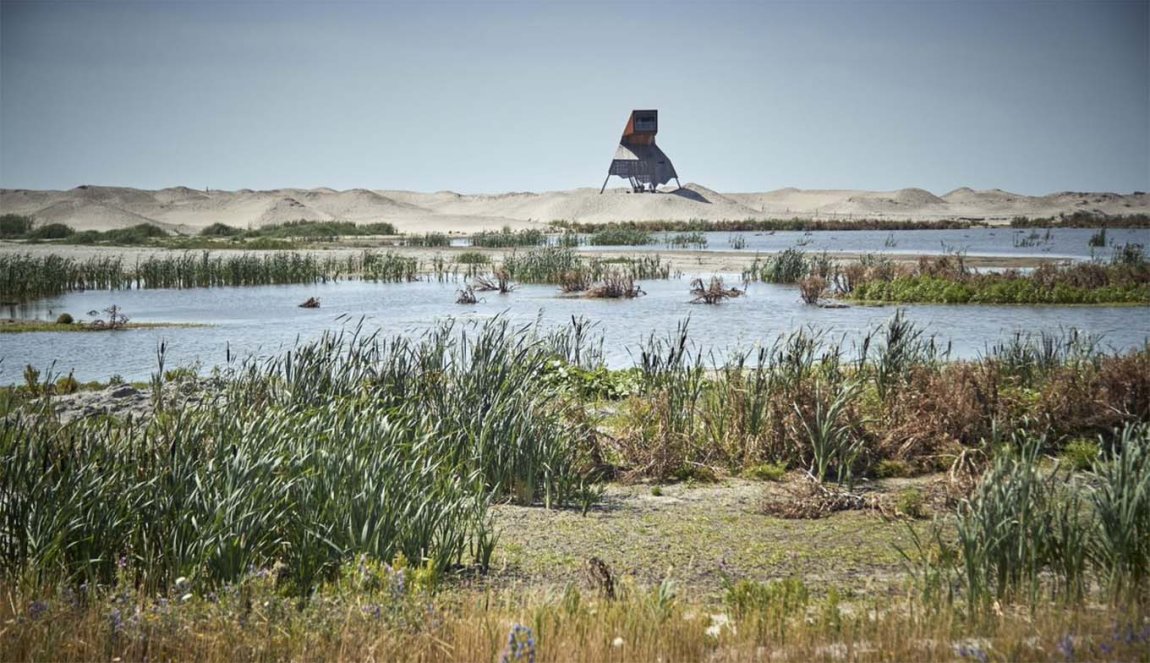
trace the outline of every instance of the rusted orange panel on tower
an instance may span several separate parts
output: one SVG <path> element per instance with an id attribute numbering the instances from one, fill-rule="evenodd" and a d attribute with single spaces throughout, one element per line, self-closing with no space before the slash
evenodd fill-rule
<path id="1" fill-rule="evenodd" d="M 672 179 L 678 180 L 675 170 L 669 159 L 654 142 L 658 129 L 658 114 L 656 110 L 633 110 L 628 120 L 611 164 L 607 178 L 617 176 L 628 180 L 634 192 L 654 192 L 659 185 L 665 184 Z M 606 188 L 606 179 L 600 193 Z"/>
<path id="2" fill-rule="evenodd" d="M 634 110 L 630 115 L 621 140 L 621 144 L 638 145 L 649 145 L 654 144 L 654 138 L 657 133 L 658 122 L 657 110 Z"/>

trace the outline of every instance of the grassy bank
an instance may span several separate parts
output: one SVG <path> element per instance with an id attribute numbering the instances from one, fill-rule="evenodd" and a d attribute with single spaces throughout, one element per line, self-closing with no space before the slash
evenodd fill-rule
<path id="1" fill-rule="evenodd" d="M 965 256 L 959 253 L 935 257 L 922 256 L 915 262 L 896 262 L 886 255 L 866 255 L 855 261 L 839 261 L 826 254 L 809 254 L 796 247 L 765 258 L 758 257 L 744 273 L 744 279 L 776 283 L 799 283 L 805 302 L 816 303 L 823 295 L 837 296 L 862 302 L 889 303 L 1010 304 L 1150 304 L 1150 266 L 1140 245 L 1127 245 L 1116 249 L 1108 261 L 1065 263 L 1043 263 L 1031 270 L 978 271 L 967 266 Z"/>
<path id="2" fill-rule="evenodd" d="M 581 321 L 557 331 L 512 327 L 504 320 L 468 327 L 443 326 L 418 339 L 382 338 L 357 328 L 298 346 L 282 356 L 233 364 L 195 382 L 207 398 L 165 404 L 163 359 L 153 379 L 156 417 L 58 420 L 32 385 L 9 390 L 0 422 L 0 613 L 6 622 L 0 641 L 9 658 L 284 657 L 492 660 L 521 653 L 566 660 L 802 658 L 1045 659 L 1065 656 L 1124 661 L 1150 644 L 1150 425 L 1150 347 L 1113 355 L 1081 335 L 1017 337 L 971 362 L 949 362 L 946 351 L 897 315 L 850 352 L 823 334 L 802 330 L 716 365 L 687 332 L 647 340 L 630 370 L 607 371 L 593 330 Z"/>
<path id="3" fill-rule="evenodd" d="M 257 253 L 193 251 L 150 256 L 130 263 L 119 257 L 72 258 L 51 254 L 0 253 L 0 301 L 22 302 L 72 291 L 269 285 L 303 283 L 323 283 L 351 278 L 382 282 L 408 282 L 430 277 L 441 281 L 468 278 L 500 268 L 507 270 L 516 281 L 560 284 L 567 272 L 578 272 L 599 281 L 609 271 L 622 271 L 635 279 L 670 278 L 672 268 L 658 256 L 584 258 L 569 248 L 542 247 L 505 253 L 501 264 L 480 252 L 462 252 L 453 257 L 438 254 L 424 259 L 391 251 L 364 251 L 337 256 L 293 251 Z"/>
<path id="4" fill-rule="evenodd" d="M 63 323 L 50 321 L 32 320 L 0 319 L 0 334 L 9 333 L 66 332 L 92 332 L 163 328 L 179 328 L 202 327 L 207 325 L 192 323 L 134 322 L 124 323 L 113 328 L 105 325 L 95 325 L 81 322 Z"/>

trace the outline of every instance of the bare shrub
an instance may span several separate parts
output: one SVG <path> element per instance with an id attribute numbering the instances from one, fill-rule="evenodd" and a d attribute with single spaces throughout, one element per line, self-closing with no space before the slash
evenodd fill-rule
<path id="1" fill-rule="evenodd" d="M 491 276 L 479 276 L 475 277 L 473 286 L 476 291 L 496 291 L 502 294 L 506 294 L 514 290 L 515 286 L 511 281 L 511 277 L 509 271 L 502 267 L 495 270 Z"/>
<path id="2" fill-rule="evenodd" d="M 703 280 L 699 278 L 694 279 L 691 284 L 691 294 L 695 296 L 691 303 L 718 304 L 727 299 L 741 296 L 746 293 L 736 288 L 726 288 L 722 277 L 712 276 L 708 285 L 704 286 Z"/>
<path id="3" fill-rule="evenodd" d="M 476 304 L 478 301 L 475 294 L 474 288 L 470 286 L 465 287 L 457 292 L 457 298 L 456 303 L 467 305 Z"/>
<path id="4" fill-rule="evenodd" d="M 634 298 L 645 294 L 635 282 L 632 276 L 619 272 L 613 272 L 606 275 L 601 283 L 590 288 L 586 296 L 592 298 Z"/>
<path id="5" fill-rule="evenodd" d="M 802 279 L 798 282 L 801 298 L 804 303 L 810 305 L 817 305 L 827 285 L 827 280 L 820 276 L 810 276 Z"/>
<path id="6" fill-rule="evenodd" d="M 588 271 L 581 269 L 573 270 L 562 272 L 557 280 L 561 291 L 565 293 L 580 292 L 588 290 L 591 286 L 593 282 L 591 275 Z"/>

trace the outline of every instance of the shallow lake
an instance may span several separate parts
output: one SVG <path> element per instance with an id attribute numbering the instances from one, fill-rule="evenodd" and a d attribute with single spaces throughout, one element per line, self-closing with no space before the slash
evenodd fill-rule
<path id="1" fill-rule="evenodd" d="M 135 322 L 204 323 L 210 327 L 149 329 L 91 333 L 29 333 L 0 335 L 0 385 L 20 382 L 25 364 L 60 374 L 73 371 L 79 381 L 104 380 L 116 374 L 130 380 L 146 380 L 156 368 L 155 348 L 162 339 L 167 343 L 166 367 L 200 364 L 202 368 L 223 364 L 229 348 L 233 356 L 274 354 L 301 339 L 314 339 L 327 330 L 355 324 L 362 316 L 365 328 L 385 334 L 417 334 L 445 319 L 481 320 L 502 314 L 515 323 L 529 324 L 537 320 L 549 328 L 567 324 L 574 315 L 596 322 L 608 362 L 615 367 L 629 366 L 647 335 L 672 333 L 679 322 L 690 316 L 691 337 L 696 344 L 721 356 L 726 348 L 748 349 L 773 342 L 777 336 L 809 325 L 845 342 L 847 348 L 895 314 L 895 307 L 853 306 L 839 310 L 802 305 L 796 286 L 751 284 L 746 296 L 715 306 L 690 304 L 689 278 L 642 282 L 649 295 L 633 300 L 598 300 L 561 297 L 553 285 L 526 285 L 507 295 L 484 293 L 480 304 L 468 306 L 454 304 L 458 284 L 430 282 L 384 284 L 353 281 L 329 284 L 174 290 L 87 291 L 41 300 L 21 313 L 48 320 L 65 311 L 79 318 L 115 303 Z M 1071 328 L 1101 336 L 1103 346 L 1117 350 L 1140 346 L 1150 340 L 1150 309 L 1143 307 L 904 305 L 908 318 L 952 347 L 953 357 L 974 357 L 1015 333 L 1055 332 Z M 320 309 L 300 309 L 297 305 L 312 295 L 321 299 Z"/>
<path id="2" fill-rule="evenodd" d="M 744 244 L 741 251 L 771 253 L 797 246 L 808 252 L 851 253 L 886 253 L 896 255 L 940 254 L 961 251 L 973 256 L 1032 256 L 1037 257 L 1087 259 L 1094 257 L 1109 259 L 1115 248 L 1126 243 L 1135 243 L 1150 247 L 1150 229 L 1107 229 L 1105 247 L 1091 247 L 1088 243 L 1097 230 L 1086 228 L 1020 229 L 1005 227 L 985 228 L 951 229 L 933 229 L 892 231 L 862 230 L 839 231 L 713 232 L 703 233 L 707 240 L 705 248 L 694 245 L 676 247 L 670 246 L 669 239 L 682 233 L 652 232 L 653 242 L 647 249 L 672 248 L 713 251 L 731 251 L 739 237 Z M 469 246 L 469 239 L 458 239 L 453 243 L 458 246 Z M 580 246 L 588 250 L 619 248 Z"/>

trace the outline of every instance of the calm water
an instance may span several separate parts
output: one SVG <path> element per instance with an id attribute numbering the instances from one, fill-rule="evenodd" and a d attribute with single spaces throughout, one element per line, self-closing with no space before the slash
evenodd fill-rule
<path id="1" fill-rule="evenodd" d="M 649 333 L 666 334 L 689 315 L 692 338 L 702 347 L 720 352 L 729 347 L 750 348 L 806 325 L 821 329 L 850 343 L 894 315 L 894 307 L 817 308 L 801 305 L 796 287 L 752 283 L 746 296 L 718 306 L 690 305 L 689 279 L 643 282 L 648 295 L 630 302 L 561 298 L 553 286 L 523 286 L 510 295 L 486 294 L 483 302 L 474 306 L 454 305 L 456 285 L 435 283 L 387 284 L 348 282 L 335 284 L 177 290 L 148 290 L 74 293 L 37 302 L 25 315 L 49 319 L 65 311 L 84 318 L 87 311 L 118 304 L 134 322 L 204 322 L 212 327 L 135 330 L 110 333 L 41 333 L 0 335 L 0 384 L 19 383 L 25 364 L 64 373 L 72 369 L 79 380 L 105 380 L 116 373 L 129 380 L 146 379 L 156 367 L 155 352 L 158 341 L 168 342 L 167 367 L 199 363 L 204 368 L 224 363 L 228 347 L 234 355 L 267 355 L 345 324 L 339 317 L 365 318 L 365 327 L 388 334 L 417 334 L 444 319 L 480 320 L 502 314 L 518 324 L 537 320 L 550 327 L 567 324 L 573 314 L 598 322 L 610 365 L 630 366 L 631 354 Z M 1119 350 L 1144 344 L 1150 337 L 1150 309 L 1143 307 L 1045 307 L 913 305 L 904 307 L 909 318 L 952 345 L 956 357 L 975 357 L 991 343 L 1008 338 L 1013 332 L 1055 331 L 1072 327 L 1102 336 L 1105 346 Z M 321 309 L 300 309 L 297 305 L 312 295 L 322 299 Z"/>
<path id="2" fill-rule="evenodd" d="M 732 250 L 732 238 L 741 236 L 745 241 L 744 252 L 777 252 L 797 245 L 810 252 L 888 253 L 895 254 L 941 254 L 961 250 L 972 256 L 1030 256 L 1087 259 L 1096 256 L 1108 259 L 1113 254 L 1113 247 L 1128 243 L 1137 243 L 1150 248 L 1150 229 L 1107 229 L 1107 247 L 1091 248 L 1088 242 L 1096 229 L 1016 229 L 999 227 L 952 230 L 856 231 L 815 231 L 808 233 L 798 231 L 756 232 L 706 232 L 707 245 L 701 249 L 697 246 L 683 247 L 697 250 L 716 251 Z M 668 247 L 668 239 L 677 233 L 653 233 L 656 243 L 647 248 Z M 460 246 L 467 246 L 468 239 L 454 242 Z M 580 247 L 592 250 L 619 247 Z"/>

